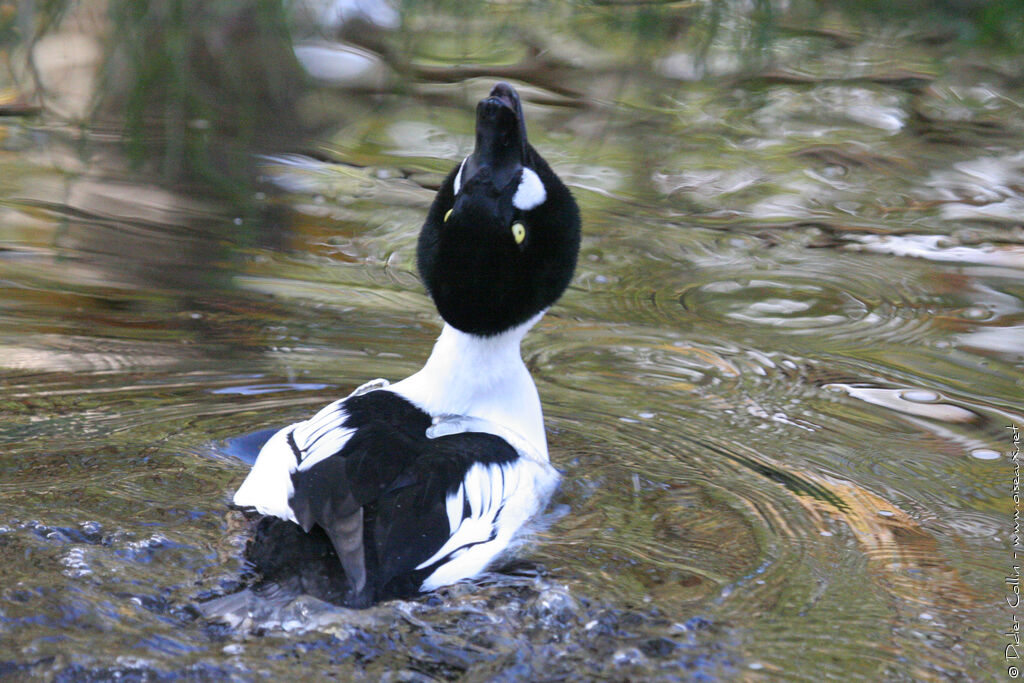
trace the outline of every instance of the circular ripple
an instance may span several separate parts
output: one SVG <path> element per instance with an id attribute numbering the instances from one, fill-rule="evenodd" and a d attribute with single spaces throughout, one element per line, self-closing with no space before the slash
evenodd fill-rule
<path id="1" fill-rule="evenodd" d="M 686 288 L 679 296 L 679 302 L 685 310 L 705 321 L 785 335 L 825 335 L 833 339 L 855 339 L 869 336 L 874 339 L 905 342 L 923 338 L 930 325 L 931 313 L 927 305 L 921 304 L 930 297 L 919 291 L 901 291 L 882 285 L 882 280 L 833 272 L 812 279 L 803 273 L 781 272 L 769 274 L 752 272 L 738 276 L 733 272 L 726 278 L 695 284 Z"/>
<path id="2" fill-rule="evenodd" d="M 668 419 L 675 414 L 681 422 L 713 430 L 729 425 L 745 430 L 753 420 L 769 431 L 781 430 L 803 433 L 815 426 L 806 405 L 806 399 L 820 394 L 818 371 L 807 361 L 778 352 L 747 348 L 719 339 L 684 335 L 655 327 L 581 326 L 573 328 L 562 327 L 539 340 L 541 349 L 528 358 L 546 401 L 561 394 L 566 404 L 581 403 L 604 410 L 615 423 Z"/>
<path id="3" fill-rule="evenodd" d="M 809 250 L 799 244 L 782 244 L 769 260 L 764 250 L 743 242 L 740 246 L 725 244 L 722 253 L 706 254 L 695 247 L 688 252 L 597 254 L 595 262 L 582 261 L 578 288 L 589 290 L 586 297 L 571 295 L 563 304 L 590 318 L 651 325 L 736 339 L 742 334 L 811 338 L 824 341 L 923 342 L 939 326 L 978 324 L 971 316 L 971 297 L 952 283 L 936 280 L 913 266 L 893 272 L 893 261 L 825 250 Z"/>
<path id="4" fill-rule="evenodd" d="M 798 280 L 751 279 L 747 280 L 727 280 L 709 283 L 693 289 L 683 295 L 682 300 L 687 307 L 714 311 L 716 317 L 734 322 L 755 325 L 766 325 L 798 332 L 816 330 L 860 321 L 871 314 L 871 305 L 846 292 L 828 288 L 825 284 Z"/>

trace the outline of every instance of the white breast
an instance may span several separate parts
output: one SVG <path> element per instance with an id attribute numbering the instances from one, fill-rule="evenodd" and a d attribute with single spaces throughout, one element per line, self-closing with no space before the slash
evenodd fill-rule
<path id="1" fill-rule="evenodd" d="M 502 334 L 484 337 L 464 333 L 446 324 L 425 366 L 410 377 L 387 388 L 403 396 L 433 417 L 451 415 L 478 418 L 499 426 L 525 440 L 531 450 L 547 461 L 547 447 L 540 401 L 535 385 L 520 355 L 520 342 L 528 330 L 543 316 L 542 312 L 525 323 Z"/>

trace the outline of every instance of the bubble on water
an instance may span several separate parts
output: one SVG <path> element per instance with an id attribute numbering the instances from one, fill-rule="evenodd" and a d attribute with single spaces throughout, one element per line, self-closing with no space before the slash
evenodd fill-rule
<path id="1" fill-rule="evenodd" d="M 932 391 L 919 389 L 914 389 L 912 390 L 906 390 L 900 393 L 900 397 L 906 400 L 918 403 L 934 403 L 940 399 L 940 395 Z"/>
<path id="2" fill-rule="evenodd" d="M 873 405 L 884 407 L 904 414 L 951 423 L 965 423 L 977 421 L 980 417 L 971 410 L 955 405 L 934 392 L 920 389 L 892 389 L 876 387 L 835 383 L 822 386 L 829 392 L 839 391 L 844 392 L 849 396 Z"/>
<path id="3" fill-rule="evenodd" d="M 72 578 L 81 578 L 93 574 L 92 568 L 90 567 L 86 558 L 84 549 L 80 547 L 76 547 L 70 549 L 61 562 L 65 568 L 63 572 L 65 576 Z"/>
<path id="4" fill-rule="evenodd" d="M 1001 458 L 1001 454 L 997 451 L 986 448 L 979 448 L 971 451 L 970 455 L 975 458 L 981 460 L 996 460 Z"/>
<path id="5" fill-rule="evenodd" d="M 986 308 L 975 306 L 964 309 L 962 314 L 964 318 L 971 320 L 982 320 L 990 317 L 990 313 Z"/>
<path id="6" fill-rule="evenodd" d="M 646 659 L 639 649 L 634 647 L 617 651 L 613 654 L 612 659 L 615 664 L 621 666 L 636 666 L 642 664 Z"/>

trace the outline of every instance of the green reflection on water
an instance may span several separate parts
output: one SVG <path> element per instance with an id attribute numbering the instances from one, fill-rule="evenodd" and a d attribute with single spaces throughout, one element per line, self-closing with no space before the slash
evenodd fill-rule
<path id="1" fill-rule="evenodd" d="M 5 121 L 0 167 L 0 441 L 0 665 L 41 674 L 113 676 L 124 657 L 142 657 L 144 670 L 288 677 L 325 670 L 372 677 L 394 669 L 442 678 L 548 673 L 642 679 L 687 675 L 802 679 L 981 678 L 1000 669 L 1008 612 L 999 606 L 1012 528 L 1008 424 L 1020 424 L 1023 305 L 1020 215 L 1024 172 L 1019 58 L 963 48 L 962 33 L 937 32 L 926 16 L 897 30 L 856 11 L 715 3 L 410 3 L 393 31 L 349 30 L 346 39 L 372 51 L 389 75 L 374 88 L 304 83 L 293 99 L 261 109 L 271 78 L 249 51 L 227 52 L 210 82 L 186 59 L 233 8 L 216 3 L 193 25 L 160 31 L 161 10 L 184 12 L 190 3 L 115 8 L 119 22 L 144 26 L 123 45 L 137 76 L 99 96 L 101 114 L 123 116 L 111 140 L 77 139 L 50 118 Z M 566 475 L 557 503 L 569 508 L 525 549 L 543 570 L 459 587 L 419 602 L 357 615 L 305 610 L 311 633 L 210 630 L 186 605 L 233 589 L 247 529 L 225 506 L 246 467 L 225 453 L 226 439 L 302 417 L 373 376 L 401 378 L 420 366 L 440 326 L 413 270 L 415 236 L 434 187 L 472 145 L 472 103 L 500 77 L 523 91 L 532 140 L 570 184 L 585 213 L 585 241 L 574 286 L 523 346 L 545 404 L 554 462 Z M 259 34 L 281 41 L 280 5 L 257 2 Z M 309 152 L 316 158 L 254 160 L 252 150 Z M 281 125 L 277 115 L 297 116 L 295 131 L 261 137 Z M 252 90 L 238 74 L 255 62 Z M 983 448 L 1002 454 L 996 461 L 971 455 Z"/>

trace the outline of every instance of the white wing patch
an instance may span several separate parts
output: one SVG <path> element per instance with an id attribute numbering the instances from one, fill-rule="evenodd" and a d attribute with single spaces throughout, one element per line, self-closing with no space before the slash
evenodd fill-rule
<path id="1" fill-rule="evenodd" d="M 293 427 L 287 427 L 274 434 L 261 450 L 250 472 L 235 494 L 233 500 L 234 504 L 241 507 L 252 507 L 262 514 L 274 516 L 297 522 L 288 502 L 294 491 L 290 475 L 295 466 L 295 458 L 287 439 Z"/>
<path id="2" fill-rule="evenodd" d="M 491 540 L 495 533 L 498 514 L 506 497 L 505 485 L 505 470 L 508 465 L 476 463 L 470 468 L 456 492 L 448 496 L 446 503 L 451 535 L 446 543 L 432 556 L 420 564 L 417 569 L 425 568 L 450 555 L 456 557 L 470 546 Z M 462 518 L 466 501 L 470 508 L 469 516 Z"/>
<path id="3" fill-rule="evenodd" d="M 458 489 L 446 498 L 446 511 L 450 530 L 458 528 L 463 518 L 465 499 L 465 489 L 464 485 L 460 485 Z"/>
<path id="4" fill-rule="evenodd" d="M 355 430 L 343 426 L 349 416 L 343 406 L 347 398 L 388 386 L 388 381 L 377 379 L 360 386 L 348 397 L 329 404 L 308 420 L 288 426 L 274 434 L 262 448 L 249 474 L 234 495 L 233 504 L 242 507 L 252 507 L 262 514 L 269 515 L 292 521 L 297 521 L 289 503 L 294 491 L 291 476 L 294 472 L 306 470 L 340 451 Z"/>
<path id="5" fill-rule="evenodd" d="M 262 514 L 297 521 L 289 503 L 294 491 L 291 476 L 294 472 L 307 469 L 340 451 L 354 431 L 343 426 L 348 416 L 343 406 L 345 399 L 329 404 L 308 420 L 288 426 L 274 434 L 261 450 L 249 474 L 232 499 L 235 505 L 243 507 L 253 507 Z"/>
<path id="6" fill-rule="evenodd" d="M 557 482 L 558 474 L 549 465 L 521 457 L 509 463 L 499 464 L 477 463 L 470 467 L 458 489 L 446 498 L 446 508 L 450 531 L 450 538 L 437 552 L 415 568 L 422 569 L 444 561 L 422 584 L 421 589 L 427 591 L 479 574 L 506 548 L 524 523 L 545 505 Z M 468 504 L 469 515 L 463 515 Z"/>
<path id="7" fill-rule="evenodd" d="M 349 415 L 342 407 L 346 398 L 328 405 L 307 421 L 294 425 L 292 429 L 292 442 L 299 452 L 296 456 L 298 462 L 296 470 L 304 471 L 340 451 L 355 430 L 343 426 Z"/>

